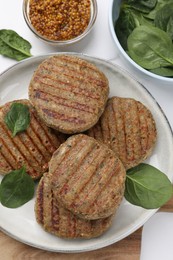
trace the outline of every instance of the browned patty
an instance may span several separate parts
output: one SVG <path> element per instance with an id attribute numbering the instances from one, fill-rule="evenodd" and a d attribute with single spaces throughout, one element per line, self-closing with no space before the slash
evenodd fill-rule
<path id="1" fill-rule="evenodd" d="M 41 179 L 38 186 L 36 195 L 35 208 L 35 213 L 37 222 L 43 227 L 43 229 L 59 237 L 66 238 L 90 238 L 99 236 L 109 228 L 112 222 L 113 216 L 104 219 L 94 220 L 85 220 L 78 217 L 74 215 L 69 211 L 58 205 L 51 188 L 51 183 L 50 176 L 47 172 Z"/>
<path id="2" fill-rule="evenodd" d="M 33 108 L 28 100 L 14 100 L 16 101 L 9 102 L 2 106 L 0 110 L 0 173 L 4 174 L 8 173 L 12 170 L 18 169 L 25 165 L 28 174 L 34 179 L 39 178 L 48 168 L 48 163 L 50 160 L 53 153 L 59 146 L 64 140 L 63 134 L 56 135 L 41 121 L 36 113 L 35 109 Z M 11 131 L 7 127 L 4 121 L 4 118 L 13 103 L 21 103 L 26 105 L 29 107 L 30 115 L 30 124 L 28 128 L 24 131 L 20 133 L 13 137 Z"/>
<path id="3" fill-rule="evenodd" d="M 150 156 L 157 138 L 155 121 L 151 113 L 142 103 L 131 98 L 112 97 L 108 101 L 104 112 L 97 124 L 86 132 L 88 135 L 108 145 L 122 161 L 126 169 L 128 169 L 137 165 L 143 161 L 149 156 Z"/>
<path id="4" fill-rule="evenodd" d="M 109 90 L 108 81 L 105 75 L 94 65 L 82 59 L 71 55 L 58 55 L 56 56 L 52 56 L 41 63 L 36 70 L 31 80 L 29 88 L 29 98 L 39 114 L 46 124 L 51 127 L 67 134 L 78 133 L 86 130 L 93 126 L 98 120 L 104 109 L 108 96 Z"/>
<path id="5" fill-rule="evenodd" d="M 119 159 L 107 146 L 95 140 L 95 139 L 82 134 L 78 134 L 68 138 L 66 142 L 62 144 L 59 148 L 53 155 L 49 165 L 49 174 L 51 174 L 53 191 L 58 202 L 64 207 L 80 217 L 86 219 L 98 219 L 107 217 L 114 213 L 116 209 L 119 205 L 123 197 L 124 191 L 124 186 L 126 173 L 123 165 Z"/>

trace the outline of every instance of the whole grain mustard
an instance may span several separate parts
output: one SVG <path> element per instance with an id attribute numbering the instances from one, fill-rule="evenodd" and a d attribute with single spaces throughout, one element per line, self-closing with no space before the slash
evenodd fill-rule
<path id="1" fill-rule="evenodd" d="M 29 17 L 32 25 L 38 33 L 47 38 L 51 40 L 56 40 L 60 41 L 73 39 L 83 33 L 87 27 L 89 23 L 91 14 L 91 5 L 90 0 L 29 0 Z"/>

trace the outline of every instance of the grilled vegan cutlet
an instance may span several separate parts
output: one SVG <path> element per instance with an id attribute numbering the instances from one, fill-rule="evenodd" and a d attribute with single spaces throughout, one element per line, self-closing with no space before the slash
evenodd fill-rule
<path id="1" fill-rule="evenodd" d="M 85 238 L 87 239 L 99 236 L 104 232 L 111 226 L 113 215 L 109 217 L 103 219 L 95 220 L 86 220 L 79 218 L 69 211 L 58 205 L 56 200 L 52 191 L 51 181 L 49 173 L 45 173 L 41 179 L 37 188 L 35 204 L 35 214 L 37 222 L 41 225 L 44 230 L 62 238 L 67 238 L 71 239 L 76 238 Z"/>
<path id="2" fill-rule="evenodd" d="M 28 100 L 14 100 L 16 101 L 9 102 L 2 106 L 0 110 L 0 174 L 6 174 L 13 170 L 19 169 L 24 165 L 28 174 L 34 179 L 39 178 L 48 168 L 48 163 L 53 153 L 65 139 L 62 134 L 55 135 L 39 118 L 34 108 L 33 108 Z M 30 123 L 28 127 L 25 131 L 21 132 L 14 136 L 13 136 L 11 131 L 8 128 L 5 122 L 5 116 L 10 109 L 11 105 L 15 103 L 19 103 L 27 105 L 29 107 L 30 117 Z"/>
<path id="3" fill-rule="evenodd" d="M 41 63 L 36 70 L 31 80 L 29 88 L 29 98 L 40 116 L 48 126 L 64 133 L 70 134 L 82 132 L 90 128 L 97 122 L 103 111 L 109 94 L 109 85 L 108 80 L 104 74 L 94 65 L 80 58 L 70 55 L 58 55 L 50 57 Z"/>
<path id="4" fill-rule="evenodd" d="M 153 117 L 151 113 L 147 107 L 140 102 L 130 98 L 111 97 L 108 101 L 104 112 L 96 125 L 87 131 L 86 134 L 102 142 L 115 152 L 116 155 L 120 158 L 124 165 L 126 169 L 136 166 L 150 156 L 156 141 L 157 136 L 156 125 Z"/>
<path id="5" fill-rule="evenodd" d="M 126 176 L 125 168 L 119 158 L 115 156 L 114 152 L 105 145 L 86 135 L 80 134 L 69 137 L 54 153 L 49 163 L 49 174 L 51 175 L 52 189 L 55 197 L 60 205 L 79 217 L 86 219 L 98 219 L 107 217 L 114 213 L 118 207 L 123 197 L 124 193 L 125 176 Z"/>

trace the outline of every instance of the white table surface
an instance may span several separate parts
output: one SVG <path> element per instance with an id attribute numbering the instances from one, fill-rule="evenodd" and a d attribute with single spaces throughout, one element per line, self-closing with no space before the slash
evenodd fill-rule
<path id="1" fill-rule="evenodd" d="M 161 82 L 153 81 L 149 78 L 142 76 L 136 72 L 134 73 L 129 67 L 127 68 L 125 63 L 117 54 L 117 50 L 115 46 L 109 30 L 108 19 L 109 0 L 98 0 L 98 14 L 96 22 L 94 27 L 91 33 L 82 41 L 74 45 L 63 48 L 59 48 L 52 46 L 46 44 L 42 42 L 34 36 L 25 23 L 22 12 L 22 0 L 0 0 L 0 29 L 13 29 L 24 38 L 28 40 L 32 45 L 31 52 L 33 56 L 48 53 L 64 51 L 74 52 L 78 52 L 101 58 L 109 60 L 110 59 L 114 59 L 113 62 L 128 70 L 134 77 L 144 84 L 144 85 L 154 97 L 160 105 L 168 119 L 172 128 L 173 128 L 173 85 L 165 85 Z M 9 67 L 17 62 L 14 60 L 1 56 L 0 57 L 0 74 Z"/>

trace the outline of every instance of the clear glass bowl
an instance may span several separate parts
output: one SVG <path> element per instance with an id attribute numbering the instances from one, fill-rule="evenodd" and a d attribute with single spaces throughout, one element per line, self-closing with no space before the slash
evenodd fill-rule
<path id="1" fill-rule="evenodd" d="M 89 23 L 87 27 L 83 33 L 76 37 L 68 40 L 53 40 L 49 39 L 42 35 L 35 29 L 31 23 L 29 16 L 29 0 L 23 0 L 23 15 L 27 25 L 34 34 L 37 37 L 41 40 L 49 44 L 57 46 L 63 46 L 67 45 L 72 44 L 79 41 L 85 37 L 87 35 L 88 35 L 92 28 L 96 20 L 98 9 L 97 4 L 97 0 L 90 0 L 91 4 L 91 15 Z"/>

